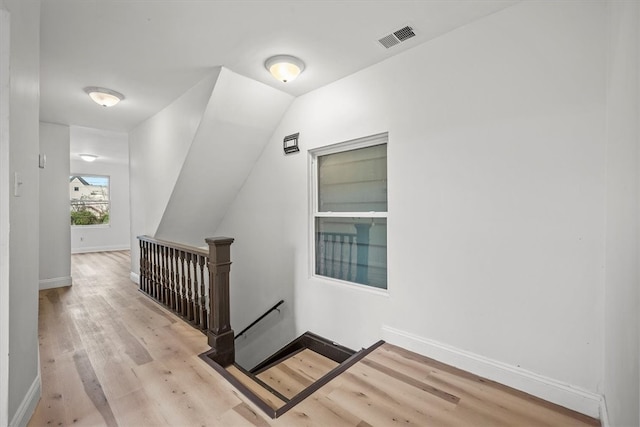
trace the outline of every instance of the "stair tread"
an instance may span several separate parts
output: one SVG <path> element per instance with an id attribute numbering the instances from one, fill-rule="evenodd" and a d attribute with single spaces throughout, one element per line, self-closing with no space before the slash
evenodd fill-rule
<path id="1" fill-rule="evenodd" d="M 285 405 L 285 402 L 280 399 L 251 378 L 235 366 L 232 365 L 225 368 L 230 374 L 268 405 L 273 409 L 278 409 Z"/>
<path id="2" fill-rule="evenodd" d="M 319 379 L 336 367 L 338 363 L 319 354 L 310 349 L 306 349 L 293 355 L 276 365 L 257 375 L 259 379 L 286 397 L 290 399 Z"/>

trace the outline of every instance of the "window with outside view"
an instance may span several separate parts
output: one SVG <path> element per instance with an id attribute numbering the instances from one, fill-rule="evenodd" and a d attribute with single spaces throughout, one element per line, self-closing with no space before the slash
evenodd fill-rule
<path id="1" fill-rule="evenodd" d="M 108 176 L 86 175 L 72 175 L 70 178 L 70 222 L 72 226 L 102 225 L 109 224 L 110 206 L 110 200 L 109 193 L 110 189 Z"/>
<path id="2" fill-rule="evenodd" d="M 383 289 L 387 289 L 387 143 L 388 137 L 386 133 L 312 151 L 314 191 L 313 206 L 314 247 L 315 253 L 314 262 L 316 275 Z"/>

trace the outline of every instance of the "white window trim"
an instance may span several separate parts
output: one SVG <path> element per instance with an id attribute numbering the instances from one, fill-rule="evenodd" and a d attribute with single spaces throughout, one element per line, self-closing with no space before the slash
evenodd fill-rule
<path id="1" fill-rule="evenodd" d="M 110 228 L 111 226 L 111 216 L 110 218 L 110 222 L 107 224 L 98 224 L 78 225 L 71 225 L 69 226 L 73 229 L 77 228 L 80 229 L 97 229 Z"/>
<path id="2" fill-rule="evenodd" d="M 112 208 L 111 177 L 110 175 L 105 175 L 90 173 L 81 174 L 77 174 L 71 173 L 70 176 L 87 177 L 91 177 L 108 178 L 108 193 L 109 197 L 108 201 L 109 223 L 107 224 L 98 224 L 78 225 L 72 224 L 70 228 L 80 228 L 84 229 L 91 228 L 110 228 L 112 221 Z"/>
<path id="3" fill-rule="evenodd" d="M 309 277 L 324 283 L 328 283 L 379 295 L 389 296 L 389 267 L 387 262 L 387 288 L 383 289 L 372 286 L 319 275 L 315 273 L 316 246 L 315 237 L 315 218 L 320 217 L 329 217 L 388 218 L 388 209 L 384 212 L 371 211 L 367 212 L 318 212 L 318 193 L 317 158 L 320 156 L 385 144 L 389 144 L 388 131 L 370 136 L 333 144 L 308 151 L 309 183 L 309 221 L 308 225 L 309 237 Z"/>

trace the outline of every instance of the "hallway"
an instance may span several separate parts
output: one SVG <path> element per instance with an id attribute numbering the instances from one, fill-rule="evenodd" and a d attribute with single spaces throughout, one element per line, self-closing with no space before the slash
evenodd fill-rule
<path id="1" fill-rule="evenodd" d="M 42 397 L 29 426 L 195 426 L 216 425 L 225 426 L 308 425 L 323 426 L 434 425 L 484 425 L 600 425 L 596 421 L 388 344 L 384 345 L 277 420 L 270 420 L 197 356 L 208 349 L 205 336 L 143 295 L 129 279 L 129 251 L 72 255 L 74 286 L 42 291 L 40 295 L 39 330 L 42 385 Z"/>

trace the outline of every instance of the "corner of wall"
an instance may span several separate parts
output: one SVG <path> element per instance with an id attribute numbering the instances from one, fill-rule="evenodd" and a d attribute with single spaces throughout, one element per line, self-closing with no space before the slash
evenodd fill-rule
<path id="1" fill-rule="evenodd" d="M 132 271 L 130 273 L 130 280 L 136 284 L 140 285 L 140 279 L 139 274 Z"/>
<path id="2" fill-rule="evenodd" d="M 178 175 L 159 222 L 155 236 L 162 239 L 198 246 L 202 245 L 204 237 L 215 231 L 246 180 L 292 100 L 292 96 L 264 84 L 222 68 L 203 111 L 201 120 L 193 135 Z M 224 183 L 224 185 L 201 185 L 205 183 Z M 197 197 L 193 189 L 198 189 Z"/>
<path id="3" fill-rule="evenodd" d="M 609 421 L 609 418 L 607 408 L 605 395 L 604 397 L 603 395 L 600 401 L 600 405 L 599 412 L 600 416 L 599 418 L 601 423 L 601 427 L 610 427 L 611 425 Z"/>
<path id="4" fill-rule="evenodd" d="M 41 380 L 40 373 L 39 373 L 28 390 L 10 423 L 9 422 L 9 427 L 26 427 L 35 410 L 41 396 Z"/>

